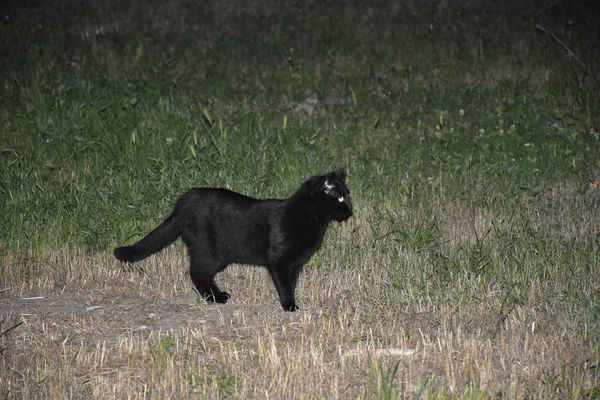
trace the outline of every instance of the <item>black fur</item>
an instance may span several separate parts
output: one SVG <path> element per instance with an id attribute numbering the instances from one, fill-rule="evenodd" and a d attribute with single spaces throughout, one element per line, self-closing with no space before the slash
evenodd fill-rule
<path id="1" fill-rule="evenodd" d="M 214 280 L 215 275 L 232 263 L 254 264 L 266 267 L 277 289 L 282 307 L 288 311 L 297 311 L 294 294 L 298 277 L 304 265 L 321 246 L 325 232 L 331 219 L 341 223 L 352 216 L 352 205 L 348 189 L 345 184 L 346 174 L 343 169 L 323 175 L 310 178 L 289 198 L 284 200 L 259 200 L 224 189 L 208 188 L 191 189 L 179 198 L 171 215 L 157 228 L 134 245 L 116 248 L 113 253 L 118 260 L 130 262 L 139 261 L 159 251 L 181 237 L 188 249 L 190 260 L 190 276 L 199 293 L 209 302 L 225 303 L 230 297 L 229 293 L 219 290 Z"/>

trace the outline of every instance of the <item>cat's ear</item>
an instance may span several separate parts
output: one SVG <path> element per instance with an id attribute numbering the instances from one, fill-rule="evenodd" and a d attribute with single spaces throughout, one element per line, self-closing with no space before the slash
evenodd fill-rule
<path id="1" fill-rule="evenodd" d="M 347 176 L 346 169 L 347 168 L 343 167 L 333 172 L 329 175 L 332 175 L 334 178 L 343 182 L 346 183 Z"/>
<path id="2" fill-rule="evenodd" d="M 311 178 L 305 183 L 310 192 L 310 194 L 314 194 L 318 192 L 323 192 L 328 193 L 335 188 L 335 182 L 337 181 L 346 182 L 347 175 L 344 167 L 335 171 L 330 172 L 324 175 L 319 176 L 315 176 Z"/>
<path id="3" fill-rule="evenodd" d="M 346 168 L 342 168 L 335 171 L 331 172 L 324 176 L 322 185 L 322 189 L 325 193 L 329 194 L 335 187 L 335 182 L 338 181 L 345 183 L 347 176 L 345 169 Z"/>

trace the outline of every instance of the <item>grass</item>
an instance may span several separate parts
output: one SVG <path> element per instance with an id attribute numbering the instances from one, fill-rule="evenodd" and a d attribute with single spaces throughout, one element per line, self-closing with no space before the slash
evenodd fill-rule
<path id="1" fill-rule="evenodd" d="M 600 121 L 598 73 L 596 15 L 578 3 L 535 4 L 476 2 L 449 5 L 410 2 L 291 4 L 197 3 L 181 0 L 169 2 L 87 2 L 7 7 L 0 28 L 0 310 L 0 398 L 152 398 L 596 398 L 599 392 L 600 234 Z M 219 283 L 234 296 L 223 308 L 196 303 L 186 271 L 185 251 L 178 245 L 142 263 L 136 272 L 122 271 L 110 253 L 113 246 L 134 241 L 165 218 L 178 195 L 191 186 L 222 186 L 257 197 L 287 197 L 306 177 L 347 165 L 356 215 L 346 224 L 330 229 L 323 249 L 308 264 L 297 289 L 301 312 L 290 315 L 279 310 L 274 289 L 264 270 L 235 266 L 218 276 Z M 574 53 L 576 61 L 555 38 Z"/>

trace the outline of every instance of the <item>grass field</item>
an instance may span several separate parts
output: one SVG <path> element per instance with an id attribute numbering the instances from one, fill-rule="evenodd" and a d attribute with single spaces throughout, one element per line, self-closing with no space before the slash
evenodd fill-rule
<path id="1" fill-rule="evenodd" d="M 258 2 L 69 0 L 50 5 L 41 1 L 1 6 L 0 51 L 0 399 L 37 398 L 254 398 L 258 399 L 527 398 L 600 398 L 600 34 L 597 14 L 583 2 L 403 1 Z M 218 283 L 233 296 L 225 306 L 209 306 L 197 300 L 187 273 L 185 248 L 178 244 L 126 271 L 112 256 L 113 246 L 133 243 L 168 216 L 176 198 L 189 187 L 221 186 L 259 198 L 288 197 L 305 179 L 346 165 L 356 214 L 349 222 L 330 227 L 323 247 L 306 266 L 297 288 L 299 313 L 282 312 L 273 286 L 265 270 L 235 265 L 218 276 Z"/>

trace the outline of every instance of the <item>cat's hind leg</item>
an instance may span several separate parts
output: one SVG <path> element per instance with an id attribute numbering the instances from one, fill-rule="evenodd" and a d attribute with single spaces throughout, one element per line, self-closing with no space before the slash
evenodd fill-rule
<path id="1" fill-rule="evenodd" d="M 207 302 L 212 303 L 214 302 L 224 304 L 230 297 L 229 293 L 220 290 L 214 280 L 214 275 L 212 276 L 207 275 L 199 271 L 197 267 L 191 266 L 190 271 L 190 276 L 193 283 L 199 293 Z"/>
<path id="2" fill-rule="evenodd" d="M 227 292 L 221 291 L 216 284 L 214 278 L 216 274 L 227 266 L 219 263 L 215 260 L 209 258 L 203 257 L 195 251 L 190 251 L 190 276 L 193 283 L 199 293 L 207 302 L 212 303 L 214 302 L 222 304 L 226 303 L 230 296 Z"/>
<path id="3" fill-rule="evenodd" d="M 228 293 L 224 291 L 220 291 L 213 278 L 211 281 L 211 293 L 206 297 L 204 298 L 209 302 L 214 302 L 222 304 L 226 303 L 230 297 L 229 293 Z"/>

